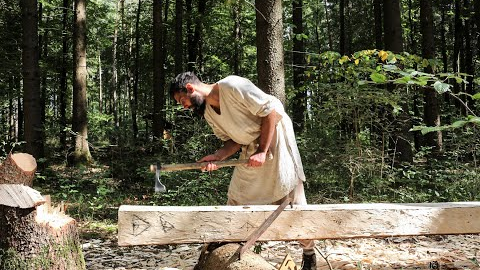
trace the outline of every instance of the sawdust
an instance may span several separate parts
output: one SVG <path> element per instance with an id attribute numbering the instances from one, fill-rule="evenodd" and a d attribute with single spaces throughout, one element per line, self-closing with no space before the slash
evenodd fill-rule
<path id="1" fill-rule="evenodd" d="M 476 270 L 480 269 L 480 235 L 453 235 L 451 236 L 431 236 L 403 237 L 379 239 L 357 239 L 316 241 L 317 253 L 317 265 L 319 270 L 329 270 L 331 265 L 333 269 L 408 269 L 467 269 Z M 198 244 L 169 246 L 152 246 L 118 247 L 115 239 L 91 239 L 83 241 L 83 248 L 88 270 L 150 270 L 173 269 L 192 269 L 198 259 L 202 245 Z M 286 254 L 290 254 L 298 266 L 301 261 L 301 249 L 297 242 L 280 242 L 272 241 L 261 243 L 262 250 L 260 255 L 275 266 L 281 263 Z"/>

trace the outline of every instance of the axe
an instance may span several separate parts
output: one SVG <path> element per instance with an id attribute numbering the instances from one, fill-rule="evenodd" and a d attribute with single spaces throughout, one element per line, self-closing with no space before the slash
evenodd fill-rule
<path id="1" fill-rule="evenodd" d="M 187 170 L 196 169 L 202 169 L 200 168 L 205 167 L 210 163 L 214 163 L 218 168 L 235 166 L 239 165 L 248 164 L 248 159 L 241 159 L 237 160 L 216 161 L 208 162 L 201 162 L 178 164 L 158 164 L 160 163 L 150 165 L 150 171 L 155 173 L 155 192 L 166 192 L 166 187 L 161 183 L 160 178 L 160 172 L 166 172 Z"/>

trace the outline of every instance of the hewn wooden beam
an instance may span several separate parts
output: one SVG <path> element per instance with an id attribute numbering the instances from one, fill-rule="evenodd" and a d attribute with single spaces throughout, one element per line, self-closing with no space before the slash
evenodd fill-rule
<path id="1" fill-rule="evenodd" d="M 456 202 L 454 203 L 394 204 L 359 204 L 315 205 L 287 207 L 260 238 L 259 241 L 275 240 L 328 239 L 401 236 L 420 235 L 455 234 L 467 234 L 480 233 L 480 202 Z M 274 211 L 277 206 L 208 206 L 188 207 L 136 206 L 124 205 L 119 208 L 118 227 L 118 242 L 120 246 L 139 245 L 216 242 L 232 242 L 243 241 Z"/>

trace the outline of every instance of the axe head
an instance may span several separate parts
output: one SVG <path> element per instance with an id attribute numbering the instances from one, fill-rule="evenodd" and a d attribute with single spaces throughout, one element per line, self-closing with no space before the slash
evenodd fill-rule
<path id="1" fill-rule="evenodd" d="M 166 192 L 166 188 L 165 185 L 162 184 L 160 180 L 160 171 L 159 169 L 160 167 L 157 163 L 157 165 L 151 167 L 151 169 L 151 170 L 154 169 L 155 171 L 155 192 Z"/>

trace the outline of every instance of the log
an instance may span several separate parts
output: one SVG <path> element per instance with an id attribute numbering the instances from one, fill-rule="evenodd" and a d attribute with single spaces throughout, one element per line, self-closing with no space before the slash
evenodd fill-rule
<path id="1" fill-rule="evenodd" d="M 35 159 L 32 155 L 24 153 L 18 153 L 12 154 L 10 153 L 7 158 L 0 166 L 0 184 L 22 184 L 28 186 L 32 186 L 35 175 L 37 164 Z"/>
<path id="2" fill-rule="evenodd" d="M 211 250 L 205 247 L 200 256 L 199 261 L 193 270 L 215 270 L 219 269 L 226 270 L 240 270 L 244 269 L 267 270 L 275 270 L 277 269 L 259 255 L 249 250 L 244 253 L 240 261 L 235 253 L 239 250 L 240 244 L 230 243 Z"/>
<path id="3" fill-rule="evenodd" d="M 393 204 L 359 204 L 313 205 L 287 207 L 258 240 L 261 241 L 285 241 L 305 239 L 335 239 L 424 235 L 461 234 L 480 234 L 480 202 L 454 202 L 452 203 Z M 142 245 L 155 245 L 189 243 L 230 242 L 242 242 L 273 212 L 277 206 L 201 206 L 194 207 L 164 206 L 141 206 L 123 205 L 119 208 L 118 219 L 118 242 L 119 246 Z"/>

